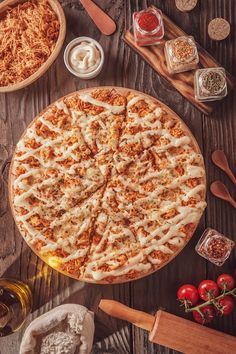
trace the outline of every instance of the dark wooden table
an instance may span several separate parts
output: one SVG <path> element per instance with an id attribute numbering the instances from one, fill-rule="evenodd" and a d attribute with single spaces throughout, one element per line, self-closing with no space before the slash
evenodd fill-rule
<path id="1" fill-rule="evenodd" d="M 235 90 L 220 104 L 215 112 L 209 117 L 203 115 L 162 79 L 122 41 L 121 37 L 125 28 L 131 24 L 131 15 L 135 11 L 153 3 L 158 6 L 188 33 L 194 35 L 197 41 L 204 47 L 232 74 L 236 75 L 236 0 L 199 0 L 196 9 L 188 14 L 179 12 L 176 8 L 174 0 L 144 1 L 127 1 L 121 0 L 97 1 L 103 9 L 115 19 L 119 30 L 112 36 L 107 37 L 100 34 L 80 4 L 78 0 L 62 0 L 67 19 L 67 35 L 65 44 L 75 37 L 85 35 L 92 37 L 99 41 L 103 47 L 106 55 L 105 67 L 99 77 L 90 81 L 82 81 L 72 76 L 66 69 L 63 62 L 63 51 L 48 72 L 40 79 L 29 87 L 16 93 L 0 94 L 0 165 L 2 169 L 0 180 L 0 275 L 6 277 L 16 277 L 28 282 L 33 290 L 34 300 L 33 311 L 27 322 L 60 304 L 72 302 L 82 304 L 93 310 L 99 296 L 118 300 L 135 308 L 154 313 L 159 306 L 176 315 L 184 316 L 176 300 L 176 291 L 179 285 L 188 282 L 197 284 L 204 278 L 214 278 L 219 274 L 226 271 L 232 272 L 236 264 L 236 250 L 225 266 L 219 268 L 207 262 L 196 254 L 194 247 L 205 227 L 210 226 L 236 240 L 236 211 L 229 205 L 213 197 L 209 191 L 209 184 L 216 179 L 222 179 L 227 185 L 232 194 L 236 199 L 236 189 L 224 174 L 212 164 L 210 157 L 212 151 L 219 148 L 224 149 L 230 161 L 231 166 L 236 174 L 236 97 Z M 141 280 L 121 285 L 91 285 L 70 279 L 53 270 L 35 256 L 23 240 L 16 228 L 9 208 L 7 188 L 7 167 L 4 163 L 11 154 L 23 131 L 35 116 L 47 105 L 63 95 L 81 88 L 101 85 L 115 85 L 137 89 L 158 98 L 168 105 L 182 117 L 196 137 L 205 159 L 208 185 L 207 198 L 208 207 L 194 236 L 183 252 L 168 265 L 154 274 Z M 118 354 L 129 353 L 141 354 L 148 353 L 172 353 L 173 351 L 148 342 L 148 333 L 123 322 L 110 318 L 99 311 L 96 315 L 96 329 L 93 353 L 114 353 Z M 207 24 L 213 17 L 223 17 L 229 20 L 232 25 L 231 36 L 227 40 L 217 43 L 210 40 L 207 34 Z M 25 326 L 21 331 L 0 340 L 0 354 L 17 354 L 22 336 L 24 332 Z M 236 336 L 236 318 L 235 313 L 229 317 L 215 320 L 212 327 Z"/>

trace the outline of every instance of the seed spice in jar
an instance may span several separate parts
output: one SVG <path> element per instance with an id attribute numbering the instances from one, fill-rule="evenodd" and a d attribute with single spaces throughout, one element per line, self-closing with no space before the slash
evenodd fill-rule
<path id="1" fill-rule="evenodd" d="M 201 237 L 195 249 L 199 255 L 205 258 L 211 262 L 219 266 L 223 265 L 224 263 L 228 258 L 234 245 L 234 242 L 217 231 L 213 229 L 209 228 L 205 230 L 205 231 Z"/>
<path id="2" fill-rule="evenodd" d="M 171 46 L 172 55 L 177 61 L 182 62 L 189 61 L 189 60 L 194 54 L 194 49 L 192 44 L 188 41 L 180 39 L 176 39 L 178 40 L 174 41 L 172 47 Z"/>
<path id="3" fill-rule="evenodd" d="M 200 69 L 196 71 L 195 76 L 195 98 L 201 101 L 212 101 L 221 99 L 227 95 L 227 87 L 226 74 L 224 68 L 209 68 L 205 69 Z"/>
<path id="4" fill-rule="evenodd" d="M 165 42 L 165 54 L 168 71 L 172 74 L 187 71 L 192 70 L 196 68 L 199 61 L 198 53 L 196 45 L 193 37 L 189 36 L 182 36 L 172 40 Z"/>

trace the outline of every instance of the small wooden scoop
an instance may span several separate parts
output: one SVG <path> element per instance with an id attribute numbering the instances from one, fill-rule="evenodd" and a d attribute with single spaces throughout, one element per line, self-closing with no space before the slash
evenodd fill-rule
<path id="1" fill-rule="evenodd" d="M 216 181 L 211 184 L 210 189 L 213 195 L 214 195 L 219 198 L 228 202 L 235 208 L 236 208 L 236 203 L 235 201 L 230 194 L 228 189 L 225 184 L 220 181 Z"/>
<path id="2" fill-rule="evenodd" d="M 116 23 L 100 8 L 92 1 L 90 0 L 80 0 L 81 3 L 84 7 L 91 18 L 102 33 L 106 35 L 110 35 L 114 33 L 116 30 Z"/>
<path id="3" fill-rule="evenodd" d="M 223 150 L 217 150 L 212 153 L 212 160 L 214 164 L 224 171 L 235 185 L 236 185 L 236 179 L 231 169 L 230 169 L 228 161 L 226 156 Z"/>
<path id="4" fill-rule="evenodd" d="M 236 338 L 226 334 L 203 326 L 193 322 L 160 310 L 153 316 L 144 312 L 132 309 L 116 301 L 104 299 L 100 301 L 99 307 L 106 313 L 117 318 L 128 321 L 139 327 L 149 331 L 149 340 L 155 343 L 165 346 L 183 353 L 192 354 L 236 354 Z"/>

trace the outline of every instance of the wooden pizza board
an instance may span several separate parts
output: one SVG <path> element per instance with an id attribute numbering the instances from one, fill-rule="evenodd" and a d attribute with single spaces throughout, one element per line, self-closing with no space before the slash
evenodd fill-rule
<path id="1" fill-rule="evenodd" d="M 169 116 L 182 122 L 183 128 L 191 139 L 197 153 L 201 154 L 200 148 L 195 138 L 190 130 L 181 118 L 172 110 L 166 105 L 164 103 L 153 97 L 136 90 L 126 88 L 110 86 L 103 86 L 101 87 L 95 87 L 83 89 L 76 92 L 71 93 L 58 99 L 60 100 L 73 95 L 76 94 L 88 93 L 97 89 L 115 89 L 119 93 L 126 95 L 129 93 L 141 95 L 148 99 L 150 99 L 154 102 L 158 104 L 162 109 L 166 111 Z M 191 236 L 179 250 L 172 255 L 168 260 L 159 266 L 157 266 L 154 270 L 154 266 L 149 272 L 144 272 L 139 274 L 139 276 L 133 279 L 127 279 L 125 276 L 119 277 L 119 280 L 114 280 L 111 284 L 119 284 L 135 280 L 140 279 L 151 274 L 155 272 L 163 267 L 176 257 L 183 249 L 187 244 L 191 238 L 197 228 L 198 224 L 196 224 Z M 9 199 L 10 205 L 14 220 L 23 238 L 24 238 L 18 226 L 16 221 L 15 212 L 13 206 L 13 199 L 12 176 L 12 170 L 15 153 L 14 152 L 10 166 L 9 170 L 8 183 L 8 189 Z M 89 283 L 104 284 L 108 284 L 109 282 L 104 280 L 94 281 L 90 279 L 86 279 L 74 276 L 59 269 L 55 268 L 54 269 L 65 275 L 80 281 L 84 281 Z M 55 101 L 36 116 L 25 130 L 19 140 L 23 138 L 27 131 L 32 125 L 38 117 L 45 113 L 49 108 L 54 105 L 56 101 Z M 48 264 L 46 259 L 29 244 L 28 245 L 32 251 L 42 260 L 46 263 L 53 268 L 50 264 Z M 203 182 L 205 186 L 204 192 L 202 192 L 202 200 L 205 200 L 206 194 L 206 173 L 205 173 Z M 205 172 L 205 167 L 203 162 L 203 168 Z"/>
<path id="2" fill-rule="evenodd" d="M 219 101 L 211 102 L 201 102 L 195 99 L 194 90 L 194 78 L 195 70 L 185 72 L 171 75 L 167 69 L 164 51 L 164 46 L 166 41 L 181 36 L 186 36 L 187 34 L 173 22 L 170 18 L 163 14 L 165 33 L 162 43 L 158 45 L 146 46 L 140 46 L 135 43 L 132 28 L 126 31 L 123 36 L 123 40 L 133 49 L 160 75 L 165 79 L 191 103 L 202 112 L 207 115 L 211 114 L 214 108 Z M 219 67 L 221 66 L 206 50 L 197 43 L 199 58 L 198 68 Z M 226 71 L 228 88 L 228 92 L 234 87 L 234 78 Z"/>

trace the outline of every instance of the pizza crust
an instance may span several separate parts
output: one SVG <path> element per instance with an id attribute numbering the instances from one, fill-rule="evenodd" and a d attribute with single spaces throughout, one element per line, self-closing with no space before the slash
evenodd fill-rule
<path id="1" fill-rule="evenodd" d="M 18 144 L 12 161 L 10 175 L 10 197 L 13 214 L 21 233 L 34 252 L 50 265 L 65 274 L 77 279 L 97 283 L 118 283 L 137 279 L 151 273 L 165 265 L 181 251 L 191 237 L 205 207 L 205 172 L 203 160 L 197 143 L 184 123 L 167 107 L 151 97 L 132 90 L 101 88 L 84 90 L 64 97 L 44 110 L 29 126 Z M 19 185 L 29 190 L 30 205 L 23 211 Z M 53 178 L 48 191 L 44 185 Z M 52 197 L 51 206 L 45 206 Z M 37 170 L 40 170 L 39 182 L 37 178 Z M 24 167 L 29 171 L 17 171 Z M 162 206 L 162 214 L 158 209 L 158 205 Z M 28 142 L 33 135 L 35 141 Z M 36 170 L 32 178 L 32 169 Z M 45 212 L 45 221 L 41 216 Z M 168 223 L 173 225 L 168 229 Z M 44 174 L 42 178 L 41 168 Z"/>

